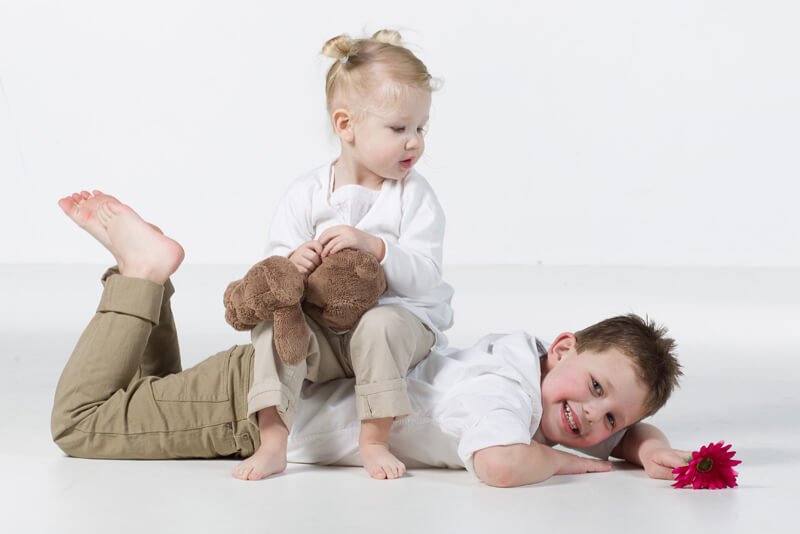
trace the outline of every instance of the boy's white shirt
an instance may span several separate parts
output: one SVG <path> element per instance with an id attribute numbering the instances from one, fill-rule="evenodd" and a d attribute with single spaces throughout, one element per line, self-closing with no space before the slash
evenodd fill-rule
<path id="1" fill-rule="evenodd" d="M 445 227 L 445 216 L 432 188 L 420 174 L 413 170 L 401 181 L 385 180 L 373 203 L 357 223 L 353 224 L 351 209 L 332 198 L 333 163 L 328 163 L 293 181 L 275 211 L 269 233 L 265 256 L 287 256 L 300 245 L 321 235 L 326 229 L 343 224 L 352 226 L 383 239 L 386 254 L 381 263 L 389 288 L 377 304 L 399 304 L 416 315 L 437 335 L 434 349 L 443 349 L 448 342 L 442 332 L 453 324 L 453 312 L 450 304 L 453 294 L 453 288 L 442 280 L 442 252 Z"/>
<path id="2" fill-rule="evenodd" d="M 460 350 L 450 349 L 435 351 L 410 372 L 407 378 L 408 394 L 413 408 L 412 414 L 393 423 L 389 441 L 391 451 L 409 467 L 427 466 L 466 469 L 473 472 L 473 453 L 486 447 L 530 443 L 538 429 L 542 413 L 539 358 L 547 346 L 524 331 L 505 335 L 497 334 L 487 335 L 471 348 Z M 355 406 L 353 379 L 343 379 L 321 384 L 306 384 L 297 407 L 295 422 L 289 440 L 288 458 L 290 462 L 344 465 L 362 465 L 357 445 L 360 425 Z M 622 430 L 596 446 L 580 451 L 605 460 L 624 435 Z"/>

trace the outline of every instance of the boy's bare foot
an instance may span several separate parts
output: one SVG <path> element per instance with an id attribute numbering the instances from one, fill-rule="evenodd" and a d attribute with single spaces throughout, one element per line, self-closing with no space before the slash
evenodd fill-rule
<path id="1" fill-rule="evenodd" d="M 111 250 L 111 241 L 105 228 L 100 222 L 97 217 L 97 210 L 101 204 L 109 200 L 118 201 L 114 197 L 105 194 L 95 189 L 92 193 L 85 191 L 77 192 L 70 195 L 59 200 L 58 204 L 63 211 L 67 215 L 77 224 L 95 238 L 106 248 Z"/>
<path id="2" fill-rule="evenodd" d="M 254 454 L 240 463 L 234 470 L 232 474 L 236 478 L 242 480 L 260 480 L 272 475 L 285 471 L 287 465 L 285 449 L 281 450 L 280 447 L 275 447 L 269 448 L 262 445 Z"/>
<path id="3" fill-rule="evenodd" d="M 125 276 L 147 279 L 162 285 L 178 267 L 184 258 L 184 252 L 179 243 L 165 236 L 156 228 L 146 222 L 133 210 L 112 197 L 109 197 L 96 208 L 96 218 L 105 229 L 110 243 L 109 249 L 117 261 L 120 273 Z"/>
<path id="4" fill-rule="evenodd" d="M 371 477 L 379 480 L 400 478 L 406 473 L 406 466 L 394 456 L 389 450 L 386 444 L 382 443 L 361 443 L 359 445 L 363 463 L 365 468 Z"/>

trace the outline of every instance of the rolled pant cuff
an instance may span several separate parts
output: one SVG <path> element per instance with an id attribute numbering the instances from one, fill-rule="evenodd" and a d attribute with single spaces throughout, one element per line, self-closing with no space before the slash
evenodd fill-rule
<path id="1" fill-rule="evenodd" d="M 160 317 L 160 311 L 165 290 L 164 286 L 148 280 L 133 278 L 112 274 L 105 279 L 105 287 L 97 309 L 98 313 L 109 312 L 114 312 L 138 317 L 157 325 Z"/>
<path id="2" fill-rule="evenodd" d="M 389 417 L 401 417 L 411 414 L 411 405 L 407 393 L 406 383 L 403 378 L 384 382 L 361 385 L 356 385 L 355 389 L 356 395 L 356 404 L 358 415 L 361 420 Z"/>
<path id="3" fill-rule="evenodd" d="M 291 430 L 294 417 L 296 400 L 292 398 L 288 389 L 278 381 L 270 380 L 253 386 L 248 393 L 248 418 L 258 426 L 256 414 L 262 409 L 275 406 L 279 415 L 287 429 Z"/>
<path id="4" fill-rule="evenodd" d="M 164 288 L 163 299 L 167 300 L 170 299 L 175 292 L 175 288 L 170 279 L 168 279 L 163 286 Z M 116 275 L 120 275 L 119 267 L 115 265 L 116 266 L 109 267 L 104 273 L 101 278 L 101 282 L 105 285 L 109 277 Z"/>

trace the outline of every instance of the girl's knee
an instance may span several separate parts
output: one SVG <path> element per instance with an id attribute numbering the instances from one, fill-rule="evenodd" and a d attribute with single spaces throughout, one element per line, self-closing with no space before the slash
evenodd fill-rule
<path id="1" fill-rule="evenodd" d="M 357 329 L 364 329 L 368 331 L 385 331 L 403 333 L 410 329 L 409 321 L 418 319 L 404 309 L 394 306 L 378 306 L 367 311 L 362 317 L 358 324 Z"/>

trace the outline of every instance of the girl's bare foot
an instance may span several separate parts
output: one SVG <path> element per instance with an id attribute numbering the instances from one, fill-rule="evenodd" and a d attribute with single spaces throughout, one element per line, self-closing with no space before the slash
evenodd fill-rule
<path id="1" fill-rule="evenodd" d="M 111 244 L 107 231 L 97 218 L 97 210 L 100 205 L 109 200 L 118 201 L 114 197 L 105 194 L 95 189 L 92 193 L 85 191 L 77 192 L 70 195 L 59 200 L 58 204 L 63 211 L 67 215 L 77 224 L 95 238 L 106 248 L 110 250 Z"/>
<path id="2" fill-rule="evenodd" d="M 109 250 L 115 255 L 121 275 L 147 279 L 162 285 L 178 267 L 183 260 L 184 252 L 179 243 L 165 236 L 156 228 L 145 222 L 133 209 L 110 196 L 96 208 L 96 218 L 105 230 L 110 243 Z"/>
<path id="3" fill-rule="evenodd" d="M 262 445 L 254 454 L 240 463 L 234 470 L 232 474 L 236 478 L 242 480 L 260 480 L 272 475 L 285 471 L 287 465 L 286 456 L 286 450 L 281 450 L 279 446 L 270 448 Z"/>
<path id="4" fill-rule="evenodd" d="M 360 443 L 359 446 L 364 466 L 371 477 L 379 480 L 400 478 L 406 473 L 406 466 L 390 452 L 387 445 L 383 443 Z"/>
<path id="5" fill-rule="evenodd" d="M 362 420 L 359 441 L 359 448 L 361 453 L 363 465 L 371 477 L 377 479 L 394 479 L 402 477 L 406 471 L 406 466 L 390 452 L 388 446 L 388 438 L 393 420 L 392 416 L 374 419 Z"/>
<path id="6" fill-rule="evenodd" d="M 287 460 L 286 460 L 289 432 L 279 415 L 275 406 L 260 409 L 256 414 L 259 427 L 260 446 L 254 454 L 240 463 L 234 470 L 232 474 L 235 478 L 242 480 L 260 480 L 274 474 L 282 472 L 286 469 Z"/>

